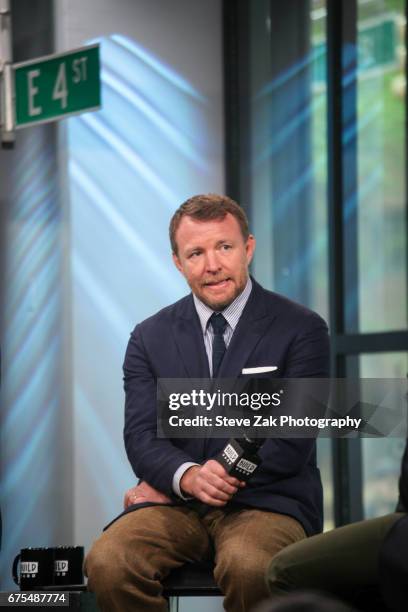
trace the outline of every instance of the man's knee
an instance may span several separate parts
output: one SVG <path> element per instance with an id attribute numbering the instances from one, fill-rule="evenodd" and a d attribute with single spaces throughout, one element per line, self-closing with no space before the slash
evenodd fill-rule
<path id="1" fill-rule="evenodd" d="M 257 547 L 246 547 L 244 551 L 240 546 L 230 546 L 225 554 L 217 556 L 214 574 L 217 582 L 223 590 L 226 590 L 228 584 L 238 584 L 245 589 L 245 585 L 251 588 L 258 583 L 263 585 L 267 559 Z"/>
<path id="2" fill-rule="evenodd" d="M 285 593 L 293 588 L 294 581 L 293 574 L 295 567 L 292 559 L 285 549 L 284 549 L 274 556 L 267 568 L 266 575 L 266 581 L 267 587 L 271 594 L 281 594 Z"/>
<path id="3" fill-rule="evenodd" d="M 106 591 L 111 592 L 120 587 L 126 575 L 126 567 L 123 548 L 120 543 L 113 541 L 107 538 L 104 533 L 93 545 L 85 560 L 85 573 L 88 577 L 88 584 L 90 590 L 100 593 Z"/>

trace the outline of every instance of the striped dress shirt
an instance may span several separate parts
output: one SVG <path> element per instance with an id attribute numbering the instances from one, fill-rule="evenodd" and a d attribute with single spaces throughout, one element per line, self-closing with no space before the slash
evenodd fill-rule
<path id="1" fill-rule="evenodd" d="M 227 326 L 223 335 L 226 348 L 228 348 L 230 341 L 250 295 L 252 288 L 252 283 L 249 277 L 243 292 L 222 312 L 227 322 Z M 214 332 L 209 320 L 214 311 L 200 300 L 193 294 L 194 303 L 200 322 L 204 340 L 205 348 L 208 360 L 211 378 L 212 376 L 212 348 L 214 337 Z M 187 469 L 198 464 L 191 462 L 185 462 L 176 471 L 173 477 L 173 489 L 178 496 L 186 499 L 182 493 L 180 487 L 180 480 Z"/>

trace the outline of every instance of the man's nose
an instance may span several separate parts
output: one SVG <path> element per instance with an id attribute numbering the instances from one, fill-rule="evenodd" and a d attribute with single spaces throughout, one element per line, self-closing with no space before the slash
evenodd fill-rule
<path id="1" fill-rule="evenodd" d="M 206 257 L 206 268 L 207 272 L 214 272 L 212 273 L 219 271 L 221 267 L 216 253 L 214 252 L 207 252 Z"/>

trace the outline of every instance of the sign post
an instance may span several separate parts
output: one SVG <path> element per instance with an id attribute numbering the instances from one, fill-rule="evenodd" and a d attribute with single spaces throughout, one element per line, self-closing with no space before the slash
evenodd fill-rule
<path id="1" fill-rule="evenodd" d="M 13 65 L 14 75 L 15 119 L 16 129 L 52 121 L 85 111 L 95 110 L 101 107 L 99 45 L 92 45 L 67 52 L 43 57 Z"/>
<path id="2" fill-rule="evenodd" d="M 0 140 L 2 148 L 12 147 L 15 139 L 14 126 L 14 118 L 12 94 L 12 34 L 11 19 L 10 0 L 0 0 Z"/>

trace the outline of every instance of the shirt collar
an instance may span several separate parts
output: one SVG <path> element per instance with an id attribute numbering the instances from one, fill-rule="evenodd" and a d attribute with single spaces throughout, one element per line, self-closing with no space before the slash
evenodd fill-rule
<path id="1" fill-rule="evenodd" d="M 252 288 L 252 282 L 249 276 L 246 285 L 244 289 L 227 308 L 222 311 L 223 315 L 232 329 L 234 331 L 237 324 L 250 295 Z M 193 298 L 195 306 L 200 322 L 203 334 L 205 334 L 210 317 L 215 312 L 219 312 L 213 310 L 193 294 Z"/>

